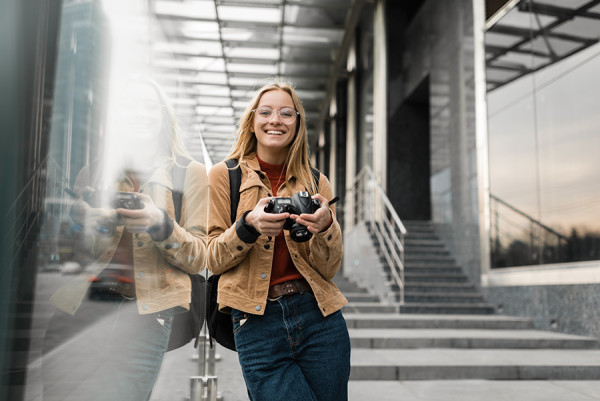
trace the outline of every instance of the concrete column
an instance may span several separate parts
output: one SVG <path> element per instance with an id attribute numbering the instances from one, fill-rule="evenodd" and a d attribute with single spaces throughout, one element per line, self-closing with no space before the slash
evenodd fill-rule
<path id="1" fill-rule="evenodd" d="M 387 192 L 387 151 L 386 149 L 387 139 L 387 44 L 385 20 L 385 0 L 379 0 L 375 8 L 373 29 L 374 73 L 374 103 L 373 107 L 374 111 L 373 133 L 374 137 L 373 162 L 373 170 L 383 189 Z"/>
<path id="2" fill-rule="evenodd" d="M 357 174 L 356 167 L 357 152 L 356 145 L 357 138 L 356 135 L 357 128 L 356 111 L 356 99 L 357 94 L 356 87 L 356 77 L 352 74 L 349 78 L 347 84 L 347 119 L 346 126 L 347 130 L 346 145 L 346 189 L 351 187 Z M 345 196 L 344 201 L 344 215 L 345 223 L 344 225 L 347 229 L 353 226 L 354 212 L 354 199 L 350 196 Z M 353 42 L 349 49 L 348 60 L 348 70 L 352 72 L 356 65 L 356 58 L 355 45 Z"/>
<path id="3" fill-rule="evenodd" d="M 474 22 L 474 59 L 475 101 L 475 109 L 477 169 L 478 199 L 480 246 L 481 286 L 487 286 L 487 278 L 490 268 L 490 213 L 489 190 L 489 165 L 487 119 L 485 48 L 485 7 L 482 1 L 473 0 Z"/>

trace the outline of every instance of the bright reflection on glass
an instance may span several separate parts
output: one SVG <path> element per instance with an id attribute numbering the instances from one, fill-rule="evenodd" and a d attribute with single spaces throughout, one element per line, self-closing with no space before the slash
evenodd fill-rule
<path id="1" fill-rule="evenodd" d="M 600 260 L 600 166 L 598 159 L 600 118 L 597 112 L 597 95 L 600 91 L 600 82 L 597 72 L 600 68 L 600 46 L 586 39 L 600 33 L 600 22 L 594 18 L 568 18 L 563 21 L 534 14 L 529 7 L 533 2 L 513 9 L 486 34 L 487 53 L 488 107 L 491 210 L 492 267 L 500 267 Z M 495 30 L 517 35 L 519 47 L 513 48 L 510 41 L 501 42 Z M 515 25 L 520 31 L 505 29 L 506 25 Z M 577 21 L 583 22 L 576 31 L 572 25 Z M 554 29 L 545 29 L 551 21 L 555 23 Z M 576 36 L 561 36 L 564 31 Z"/>
<path id="2" fill-rule="evenodd" d="M 193 96 L 184 92 L 195 87 L 182 85 L 181 70 L 203 68 L 208 71 L 190 77 L 196 82 L 225 82 L 224 70 L 210 71 L 224 62 L 216 59 L 198 58 L 183 62 L 176 58 L 146 0 L 61 1 L 61 19 L 48 155 L 45 210 L 39 236 L 40 248 L 36 295 L 36 311 L 32 325 L 40 334 L 32 343 L 31 361 L 27 375 L 28 399 L 67 400 L 148 399 L 168 343 L 171 325 L 190 305 L 190 274 L 201 272 L 204 258 L 201 236 L 206 230 L 206 168 L 195 160 L 210 166 L 211 162 L 199 134 L 186 131 L 191 125 L 180 111 L 195 107 L 197 103 Z M 159 243 L 169 238 L 162 223 L 170 220 L 185 236 L 169 239 L 169 249 Z M 188 376 L 197 375 L 197 366 L 193 365 Z M 178 191 L 186 195 L 178 201 Z"/>

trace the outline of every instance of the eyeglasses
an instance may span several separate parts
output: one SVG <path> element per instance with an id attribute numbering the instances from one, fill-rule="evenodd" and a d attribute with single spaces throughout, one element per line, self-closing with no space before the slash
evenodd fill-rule
<path id="1" fill-rule="evenodd" d="M 270 120 L 273 114 L 273 112 L 277 112 L 280 121 L 283 123 L 288 125 L 294 123 L 297 117 L 300 113 L 290 108 L 283 108 L 279 110 L 275 110 L 268 107 L 260 107 L 252 110 L 259 121 L 266 122 Z"/>

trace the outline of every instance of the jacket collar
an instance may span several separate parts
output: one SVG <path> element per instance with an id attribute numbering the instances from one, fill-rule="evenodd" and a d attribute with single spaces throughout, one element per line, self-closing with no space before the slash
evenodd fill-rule
<path id="1" fill-rule="evenodd" d="M 240 187 L 240 191 L 242 191 L 253 186 L 263 186 L 267 189 L 265 183 L 260 179 L 266 175 L 261 170 L 259 162 L 257 158 L 256 153 L 251 153 L 243 159 L 240 165 L 246 167 L 247 178 L 244 181 L 243 179 Z M 298 190 L 295 186 L 295 177 L 293 177 L 292 184 L 289 191 L 285 189 L 289 187 L 288 183 L 284 182 L 278 192 L 278 197 L 279 195 L 280 191 L 282 195 L 291 191 Z"/>

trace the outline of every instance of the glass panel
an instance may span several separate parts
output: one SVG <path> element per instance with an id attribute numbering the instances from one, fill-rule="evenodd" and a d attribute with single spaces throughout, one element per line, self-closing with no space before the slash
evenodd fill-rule
<path id="1" fill-rule="evenodd" d="M 184 84 L 179 72 L 188 69 L 209 71 L 193 75 L 193 80 L 211 83 L 225 81 L 224 73 L 213 73 L 223 61 L 198 57 L 182 60 L 171 57 L 177 50 L 169 47 L 157 20 L 147 11 L 147 1 L 61 1 L 60 28 L 53 99 L 46 99 L 52 106 L 51 122 L 43 133 L 49 138 L 43 218 L 40 227 L 34 317 L 35 338 L 31 347 L 26 399 L 84 400 L 109 399 L 148 399 L 163 359 L 164 349 L 178 336 L 170 334 L 172 325 L 189 315 L 190 298 L 203 300 L 207 271 L 201 272 L 205 257 L 201 237 L 206 230 L 206 165 L 211 165 L 198 134 L 191 135 L 183 112 L 198 104 L 189 92 L 203 89 Z M 183 375 L 182 380 L 198 374 L 206 359 L 203 352 Z M 172 390 L 159 374 L 152 396 L 163 397 Z M 165 230 L 167 220 L 187 231 L 187 236 L 173 236 Z M 196 353 L 189 337 L 176 352 Z M 190 283 L 197 280 L 199 285 L 193 287 L 199 297 L 192 296 Z M 158 7 L 176 6 L 168 2 L 157 2 Z M 162 53 L 156 58 L 157 46 Z M 168 72 L 151 74 L 160 69 Z"/>
<path id="2" fill-rule="evenodd" d="M 509 52 L 503 55 L 502 45 L 493 30 L 485 35 L 488 48 L 488 132 L 490 172 L 492 266 L 497 267 L 560 263 L 600 259 L 600 167 L 597 161 L 596 149 L 600 148 L 600 137 L 596 134 L 600 126 L 600 118 L 597 112 L 597 94 L 600 90 L 600 79 L 597 72 L 600 67 L 600 45 L 586 41 L 590 37 L 597 37 L 600 32 L 599 19 L 581 17 L 558 19 L 555 27 L 541 31 L 536 19 L 544 17 L 530 14 L 527 7 L 513 9 L 497 24 L 505 26 L 505 21 L 531 21 L 521 39 L 526 42 L 520 47 L 521 53 Z M 589 3 L 584 1 L 562 2 L 545 1 L 559 7 L 577 7 Z M 521 65 L 521 71 L 502 68 Z"/>

